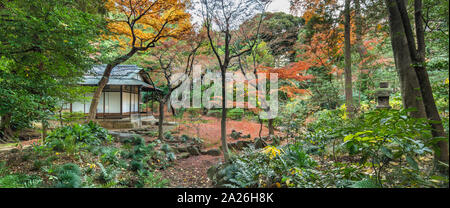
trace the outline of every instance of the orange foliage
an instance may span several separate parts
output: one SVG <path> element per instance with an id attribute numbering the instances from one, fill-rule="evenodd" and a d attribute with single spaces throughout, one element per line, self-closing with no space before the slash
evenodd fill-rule
<path id="1" fill-rule="evenodd" d="M 159 41 L 163 41 L 170 37 L 177 38 L 190 31 L 192 27 L 190 20 L 190 15 L 186 12 L 186 8 L 190 2 L 185 0 L 107 0 L 106 7 L 110 13 L 107 28 L 113 34 L 104 38 L 118 40 L 120 44 L 123 48 L 129 47 L 134 48 L 144 48 L 153 47 L 153 44 Z"/>
<path id="2" fill-rule="evenodd" d="M 277 73 L 279 79 L 289 80 L 290 85 L 281 86 L 279 90 L 280 90 L 286 93 L 288 97 L 294 97 L 300 94 L 304 94 L 310 91 L 303 89 L 299 89 L 293 81 L 304 82 L 302 81 L 310 80 L 314 78 L 312 75 L 306 75 L 306 71 L 311 67 L 309 63 L 303 61 L 299 61 L 288 65 L 288 66 L 280 68 L 262 67 L 259 68 L 258 73 L 266 73 L 267 77 L 271 73 Z"/>

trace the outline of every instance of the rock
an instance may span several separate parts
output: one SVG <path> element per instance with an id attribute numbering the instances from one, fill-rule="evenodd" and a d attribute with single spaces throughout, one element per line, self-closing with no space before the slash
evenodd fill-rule
<path id="1" fill-rule="evenodd" d="M 241 138 L 242 134 L 241 132 L 238 132 L 233 129 L 231 134 L 230 135 L 233 139 L 237 140 L 237 139 Z"/>
<path id="2" fill-rule="evenodd" d="M 187 150 L 191 156 L 192 155 L 195 156 L 200 155 L 200 152 L 196 146 L 189 146 L 188 145 Z"/>
<path id="3" fill-rule="evenodd" d="M 181 153 L 182 152 L 188 152 L 188 151 L 187 147 L 183 146 L 184 147 L 177 147 L 176 150 Z"/>
<path id="4" fill-rule="evenodd" d="M 109 131 L 108 133 L 113 137 L 118 140 L 122 142 L 123 141 L 124 141 L 128 139 L 132 139 L 136 137 L 140 137 L 141 136 L 137 134 L 127 133 L 123 133 L 119 132 Z"/>
<path id="5" fill-rule="evenodd" d="M 236 146 L 237 144 L 238 148 L 242 149 L 246 147 L 250 147 L 249 146 L 251 143 L 251 141 L 238 141 L 237 143 L 236 141 Z"/>
<path id="6" fill-rule="evenodd" d="M 163 125 L 171 126 L 175 126 L 179 124 L 176 122 L 163 122 Z M 159 122 L 156 122 L 155 125 L 159 125 Z"/>
<path id="7" fill-rule="evenodd" d="M 258 149 L 263 148 L 267 146 L 267 143 L 261 138 L 259 138 L 255 140 L 254 144 L 256 149 Z"/>
<path id="8" fill-rule="evenodd" d="M 157 121 L 152 120 L 146 121 L 143 120 L 142 123 L 142 125 L 151 125 L 152 126 L 157 125 Z"/>
<path id="9" fill-rule="evenodd" d="M 179 156 L 178 154 L 176 158 L 179 159 L 184 159 L 189 157 L 190 155 L 190 153 L 186 152 L 182 152 L 184 153 L 180 153 Z"/>
<path id="10" fill-rule="evenodd" d="M 207 151 L 206 152 L 207 155 L 216 156 L 220 156 L 221 155 L 221 151 L 218 149 L 211 149 Z"/>
<path id="11" fill-rule="evenodd" d="M 154 118 L 156 117 L 153 116 L 145 116 L 141 118 L 142 125 L 156 125 L 158 120 Z"/>
<path id="12" fill-rule="evenodd" d="M 117 139 L 119 138 L 120 133 L 118 132 L 112 131 L 108 131 L 108 135 L 109 134 L 113 137 Z"/>
<path id="13" fill-rule="evenodd" d="M 163 124 L 166 124 L 164 125 L 175 126 L 179 124 L 176 122 L 167 122 Z"/>

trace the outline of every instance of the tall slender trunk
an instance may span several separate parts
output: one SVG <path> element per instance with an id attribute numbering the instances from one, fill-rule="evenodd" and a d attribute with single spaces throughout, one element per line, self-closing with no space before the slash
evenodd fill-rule
<path id="1" fill-rule="evenodd" d="M 224 155 L 225 162 L 226 162 L 230 159 L 226 137 L 226 116 L 227 112 L 226 105 L 226 78 L 226 67 L 227 66 L 223 67 L 221 71 L 222 89 L 222 106 L 221 125 L 221 134 L 222 148 Z"/>
<path id="2" fill-rule="evenodd" d="M 363 40 L 363 20 L 361 14 L 361 9 L 360 0 L 354 0 L 355 8 L 355 24 L 356 28 L 355 29 L 356 37 L 355 46 L 356 44 L 356 49 L 358 53 L 361 60 L 362 60 L 366 57 L 367 53 L 367 49 L 364 45 Z M 365 64 L 358 66 L 359 72 L 359 85 L 358 102 L 355 106 L 360 106 L 362 90 L 363 80 L 362 74 L 363 74 L 362 70 L 365 66 Z M 366 84 L 368 83 L 363 83 Z"/>
<path id="3" fill-rule="evenodd" d="M 420 88 L 423 96 L 423 101 L 428 120 L 431 120 L 432 133 L 433 137 L 441 137 L 446 138 L 447 136 L 446 134 L 433 96 L 428 74 L 425 67 L 414 67 L 421 86 Z M 447 141 L 439 141 L 437 145 L 440 151 L 435 153 L 435 158 L 443 162 L 448 164 L 449 160 L 449 147 Z"/>
<path id="4" fill-rule="evenodd" d="M 163 129 L 164 113 L 164 105 L 165 103 L 162 99 L 159 103 L 159 114 L 158 118 L 159 116 L 158 125 L 158 138 L 161 142 L 163 138 Z"/>
<path id="5" fill-rule="evenodd" d="M 139 50 L 133 47 L 127 54 L 116 59 L 107 65 L 103 74 L 103 75 L 98 84 L 98 86 L 93 96 L 90 107 L 88 119 L 92 121 L 93 120 L 94 120 L 96 116 L 97 108 L 101 94 L 104 88 L 107 84 L 113 68 L 129 59 L 130 58 Z"/>
<path id="6" fill-rule="evenodd" d="M 344 25 L 345 29 L 344 33 L 345 45 L 345 92 L 346 104 L 347 112 L 350 118 L 352 118 L 354 113 L 353 108 L 353 104 L 352 83 L 351 60 L 351 56 L 350 29 L 350 0 L 345 0 L 345 21 Z"/>
<path id="7" fill-rule="evenodd" d="M 406 68 L 410 71 L 413 71 L 409 77 L 402 77 L 413 84 L 413 88 L 408 91 L 419 91 L 420 97 L 413 97 L 423 106 L 422 113 L 419 117 L 425 117 L 432 121 L 431 124 L 433 137 L 447 137 L 444 130 L 438 110 L 435 103 L 429 78 L 425 65 L 425 39 L 422 14 L 422 0 L 414 0 L 416 33 L 418 50 L 416 50 L 415 42 L 406 7 L 405 2 L 401 0 L 386 0 L 386 4 L 388 8 L 390 21 L 392 43 L 394 51 L 394 55 L 396 62 L 396 67 L 401 71 L 401 67 Z M 435 157 L 436 159 L 448 164 L 449 159 L 448 146 L 448 142 L 444 141 L 439 141 L 438 144 L 439 151 L 435 151 Z M 403 95 L 404 86 L 402 86 L 402 97 Z M 404 81 L 401 76 L 401 85 Z"/>
<path id="8" fill-rule="evenodd" d="M 405 31 L 397 4 L 396 0 L 385 0 L 385 1 L 389 15 L 389 19 L 391 40 L 395 63 L 396 68 L 399 79 L 401 90 L 402 100 L 404 108 L 414 108 L 417 110 L 410 113 L 412 117 L 419 118 L 426 118 L 425 107 L 422 101 L 422 95 L 418 78 L 412 66 L 413 64 L 407 42 L 406 38 Z"/>
<path id="9" fill-rule="evenodd" d="M 425 33 L 423 24 L 422 7 L 422 0 L 414 0 L 415 16 L 415 23 L 417 42 L 418 49 L 417 60 L 418 64 L 415 64 L 415 71 L 417 75 L 419 82 L 425 108 L 426 113 L 429 120 L 431 120 L 432 132 L 433 137 L 447 137 L 438 111 L 432 91 L 432 89 L 428 74 L 425 65 L 426 48 L 425 39 Z M 439 141 L 438 146 L 440 150 L 440 153 L 435 154 L 435 158 L 443 162 L 448 164 L 449 158 L 448 142 L 444 141 Z"/>
<path id="10" fill-rule="evenodd" d="M 361 15 L 361 9 L 360 0 L 354 0 L 355 6 L 355 26 L 356 42 L 355 40 L 356 49 L 361 59 L 365 57 L 367 54 L 367 48 L 364 46 L 363 41 L 363 23 L 364 25 L 363 19 Z"/>

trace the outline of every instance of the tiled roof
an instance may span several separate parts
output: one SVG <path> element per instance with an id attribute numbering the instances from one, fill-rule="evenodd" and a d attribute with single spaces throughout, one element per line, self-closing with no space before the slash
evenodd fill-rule
<path id="1" fill-rule="evenodd" d="M 136 74 L 142 69 L 134 65 L 119 65 L 115 67 L 114 67 L 112 71 L 111 72 L 111 77 L 117 76 L 124 77 L 128 76 L 131 74 Z M 106 64 L 102 64 L 104 65 L 100 65 L 94 66 L 88 75 L 93 76 L 102 76 L 106 68 Z"/>
<path id="2" fill-rule="evenodd" d="M 141 86 L 150 87 L 150 85 L 138 79 L 140 77 L 139 73 L 141 69 L 135 65 L 119 65 L 114 67 L 109 78 L 108 85 L 136 85 Z M 97 85 L 101 78 L 106 67 L 106 65 L 97 65 L 92 68 L 89 73 L 84 76 L 83 80 L 82 85 Z"/>

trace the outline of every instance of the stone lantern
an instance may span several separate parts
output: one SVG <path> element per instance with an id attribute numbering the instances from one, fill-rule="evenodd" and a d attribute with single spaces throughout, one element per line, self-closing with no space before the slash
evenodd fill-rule
<path id="1" fill-rule="evenodd" d="M 376 90 L 375 94 L 377 97 L 378 105 L 375 107 L 378 109 L 391 109 L 391 107 L 389 104 L 389 98 L 392 91 L 387 87 L 389 87 L 389 83 L 387 82 L 380 82 L 380 86 L 379 89 Z"/>

